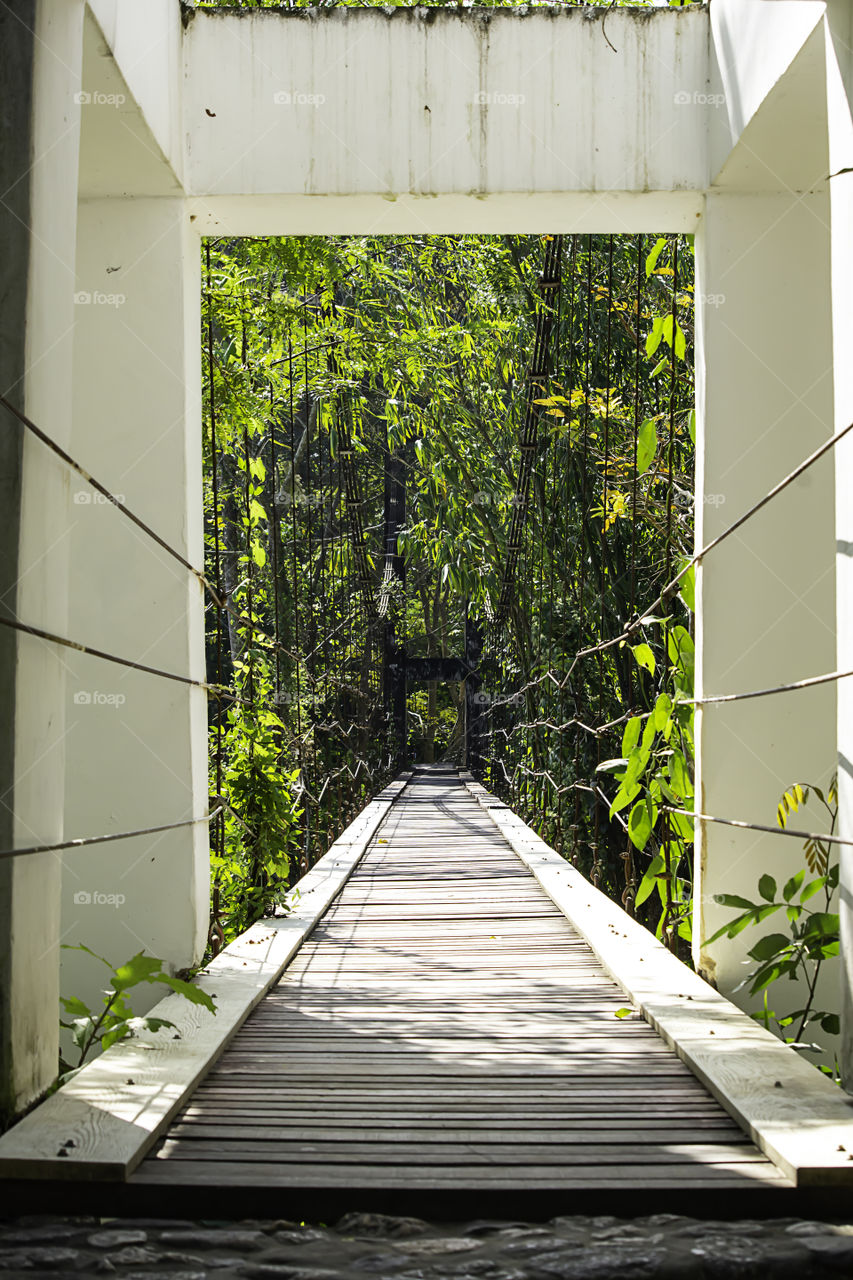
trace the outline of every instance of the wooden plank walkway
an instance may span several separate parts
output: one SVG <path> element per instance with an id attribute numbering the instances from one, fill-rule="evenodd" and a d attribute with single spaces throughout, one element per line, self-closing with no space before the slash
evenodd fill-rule
<path id="1" fill-rule="evenodd" d="M 191 1102 L 130 1180 L 127 1189 L 228 1189 L 259 1195 L 278 1188 L 342 1192 L 341 1204 L 374 1203 L 368 1193 L 384 1191 L 383 1206 L 422 1203 L 418 1196 L 501 1192 L 606 1193 L 725 1191 L 748 1195 L 791 1187 L 645 1021 L 614 1017 L 625 998 L 454 774 L 417 773 L 390 812 L 356 871 L 288 968 L 199 1087 Z"/>

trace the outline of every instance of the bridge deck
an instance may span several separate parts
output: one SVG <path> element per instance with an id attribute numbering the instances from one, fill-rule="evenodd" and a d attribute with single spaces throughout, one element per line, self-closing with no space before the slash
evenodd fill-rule
<path id="1" fill-rule="evenodd" d="M 645 1021 L 615 1017 L 625 998 L 455 775 L 416 775 L 385 820 L 356 871 L 276 986 L 253 1013 L 172 1126 L 129 1181 L 138 1190 L 232 1188 L 244 1196 L 298 1188 L 354 1193 L 387 1190 L 395 1207 L 428 1193 L 568 1192 L 567 1204 L 580 1192 L 777 1191 L 790 1186 Z"/>

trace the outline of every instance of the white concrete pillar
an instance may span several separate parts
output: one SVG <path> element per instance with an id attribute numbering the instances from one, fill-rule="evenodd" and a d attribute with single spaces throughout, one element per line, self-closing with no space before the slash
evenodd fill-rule
<path id="1" fill-rule="evenodd" d="M 833 427 L 832 344 L 829 279 L 830 259 L 828 195 L 825 184 L 814 192 L 718 190 L 709 194 L 697 239 L 697 548 L 743 513 L 832 433 Z M 833 550 L 834 459 L 830 453 L 708 557 L 698 574 L 697 697 L 762 688 L 833 670 L 836 661 Z M 825 786 L 835 767 L 835 685 L 708 708 L 697 714 L 697 808 L 705 813 L 775 825 L 777 801 L 786 785 L 798 779 Z M 727 995 L 745 977 L 744 954 L 776 921 L 705 949 L 700 943 L 735 913 L 712 902 L 713 894 L 734 892 L 756 901 L 758 877 L 769 872 L 780 884 L 804 863 L 800 841 L 701 823 L 696 858 L 695 960 Z M 815 803 L 791 825 L 826 831 L 826 819 Z M 778 994 L 795 1009 L 798 997 L 793 987 Z M 828 1007 L 836 1007 L 837 994 L 827 974 Z M 747 1006 L 743 992 L 734 999 Z"/>
<path id="2" fill-rule="evenodd" d="M 853 15 L 848 4 L 833 3 L 828 6 L 827 85 L 829 128 L 829 173 L 834 175 L 829 182 L 832 244 L 832 298 L 835 430 L 840 431 L 853 422 L 853 197 L 853 122 L 850 111 L 853 98 Z M 836 564 L 837 664 L 839 670 L 853 670 L 853 433 L 836 447 Z M 838 848 L 841 871 L 840 904 L 842 946 L 841 975 L 841 1009 L 842 1019 L 840 1060 L 844 1087 L 853 1093 L 853 848 Z M 838 727 L 839 831 L 843 838 L 853 839 L 853 678 L 838 682 Z"/>
<path id="3" fill-rule="evenodd" d="M 79 211 L 72 451 L 85 467 L 195 566 L 203 565 L 200 410 L 200 254 L 182 198 L 113 198 L 84 200 Z M 81 836 L 150 827 L 204 815 L 207 808 L 206 697 L 204 691 L 75 653 L 68 656 L 66 814 L 69 835 Z M 70 634 L 83 642 L 166 671 L 205 679 L 202 587 L 197 579 L 83 483 L 74 482 L 72 501 Z M 165 834 L 139 837 L 69 854 L 63 883 L 62 930 L 65 943 L 82 942 L 117 965 L 142 948 L 179 969 L 201 959 L 208 919 L 208 829 L 204 822 Z M 102 984 L 102 974 L 90 957 L 66 950 L 62 970 L 63 992 L 92 998 Z M 140 994 L 152 1004 L 157 992 L 151 987 Z"/>
<path id="4" fill-rule="evenodd" d="M 4 178 L 0 214 L 5 250 L 1 390 L 62 445 L 69 437 L 79 116 L 75 95 L 81 84 L 83 0 L 40 0 L 3 13 L 4 79 Z M 38 1096 L 56 1076 L 58 1044 L 58 947 L 61 859 L 54 853 L 0 861 L 0 1112 L 8 1116 Z M 3 694 L 1 822 L 3 847 L 22 847 L 61 840 L 65 733 L 63 716 L 65 655 L 53 645 L 30 636 L 4 633 L 0 673 Z M 4 613 L 53 632 L 66 633 L 67 510 L 69 490 L 68 469 L 3 412 L 2 483 L 5 521 L 3 591 L 0 606 Z"/>

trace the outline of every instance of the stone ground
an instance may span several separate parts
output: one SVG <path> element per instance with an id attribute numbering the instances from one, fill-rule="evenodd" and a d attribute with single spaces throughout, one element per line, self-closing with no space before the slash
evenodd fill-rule
<path id="1" fill-rule="evenodd" d="M 733 1280 L 853 1276 L 853 1226 L 790 1219 L 716 1222 L 665 1214 L 627 1220 L 610 1217 L 559 1217 L 542 1226 L 520 1222 L 474 1221 L 462 1226 L 443 1226 L 414 1219 L 352 1213 L 332 1227 L 317 1227 L 280 1220 L 224 1222 L 66 1217 L 31 1217 L 0 1221 L 0 1276 L 101 1277 L 115 1275 L 130 1280 L 262 1280 L 266 1277 L 292 1280 L 571 1280 Z"/>

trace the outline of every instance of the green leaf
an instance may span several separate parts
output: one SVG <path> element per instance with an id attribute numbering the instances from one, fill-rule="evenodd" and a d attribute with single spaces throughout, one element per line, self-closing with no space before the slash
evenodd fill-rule
<path id="1" fill-rule="evenodd" d="M 647 280 L 654 271 L 661 253 L 666 245 L 666 238 L 660 236 L 656 241 L 654 246 L 647 256 L 645 266 L 645 272 Z"/>
<path id="2" fill-rule="evenodd" d="M 168 986 L 174 991 L 186 997 L 191 1003 L 204 1006 L 212 1013 L 216 1014 L 216 1007 L 211 996 L 197 985 L 163 974 L 157 980 Z"/>
<path id="3" fill-rule="evenodd" d="M 74 1019 L 72 1034 L 72 1040 L 76 1047 L 82 1050 L 95 1027 L 95 1020 L 91 1017 Z"/>
<path id="4" fill-rule="evenodd" d="M 787 973 L 792 971 L 791 962 L 783 961 L 781 962 L 768 964 L 751 977 L 750 993 L 756 994 Z M 743 987 L 744 983 L 739 985 Z"/>
<path id="5" fill-rule="evenodd" d="M 632 652 L 639 666 L 647 670 L 650 674 L 654 675 L 656 666 L 654 654 L 648 644 L 642 643 L 632 647 Z"/>
<path id="6" fill-rule="evenodd" d="M 624 1007 L 616 1010 L 614 1016 L 619 1019 L 624 1019 L 633 1015 L 634 1011 L 632 1008 L 626 1008 Z"/>
<path id="7" fill-rule="evenodd" d="M 683 841 L 687 843 L 693 843 L 695 836 L 694 819 L 684 814 L 678 813 L 671 813 L 667 816 L 671 832 Z"/>
<path id="8" fill-rule="evenodd" d="M 669 630 L 667 637 L 667 648 L 669 659 L 675 667 L 683 669 L 692 678 L 695 656 L 695 647 L 693 641 L 688 632 L 683 626 L 677 625 Z"/>
<path id="9" fill-rule="evenodd" d="M 675 331 L 675 341 L 674 348 L 676 357 L 684 362 L 686 355 L 686 337 L 680 325 L 676 320 Z"/>
<path id="10" fill-rule="evenodd" d="M 771 902 L 775 900 L 777 893 L 777 885 L 775 879 L 767 873 L 759 879 L 758 886 L 759 893 L 766 901 Z"/>
<path id="11" fill-rule="evenodd" d="M 802 889 L 800 896 L 801 903 L 805 902 L 825 887 L 828 882 L 828 877 L 823 876 L 811 881 Z"/>
<path id="12" fill-rule="evenodd" d="M 615 758 L 608 760 L 602 762 L 596 766 L 595 772 L 610 773 L 615 773 L 624 768 L 627 764 L 627 758 Z"/>
<path id="13" fill-rule="evenodd" d="M 91 1016 L 91 1012 L 81 999 L 74 997 L 60 997 L 60 1002 L 63 1006 L 66 1013 L 86 1017 Z"/>
<path id="14" fill-rule="evenodd" d="M 691 566 L 681 578 L 679 584 L 679 593 L 686 606 L 691 613 L 695 613 L 695 566 Z"/>
<path id="15" fill-rule="evenodd" d="M 782 890 L 782 895 L 786 902 L 790 902 L 794 895 L 798 890 L 802 884 L 805 874 L 805 870 L 800 870 L 786 882 Z"/>
<path id="16" fill-rule="evenodd" d="M 615 814 L 623 809 L 633 801 L 640 792 L 641 788 L 639 783 L 635 781 L 626 787 L 624 780 L 609 808 L 609 817 L 612 819 Z"/>
<path id="17" fill-rule="evenodd" d="M 840 1020 L 839 1015 L 832 1013 L 824 1015 L 820 1021 L 821 1029 L 832 1035 L 840 1035 Z"/>
<path id="18" fill-rule="evenodd" d="M 656 455 L 658 444 L 655 422 L 651 419 L 646 419 L 639 428 L 637 440 L 637 475 L 643 475 L 649 469 Z"/>
<path id="19" fill-rule="evenodd" d="M 791 936 L 780 934 L 769 934 L 760 939 L 748 953 L 754 959 L 761 961 L 767 961 L 784 952 L 791 946 Z"/>
<path id="20" fill-rule="evenodd" d="M 113 985 L 114 991 L 122 991 L 141 982 L 152 980 L 152 975 L 159 974 L 162 962 L 154 957 L 146 956 L 144 952 L 140 952 L 115 970 Z"/>
<path id="21" fill-rule="evenodd" d="M 665 727 L 671 713 L 673 704 L 670 696 L 666 693 L 661 693 L 656 700 L 653 714 L 655 727 L 656 732 L 662 732 Z"/>
<path id="22" fill-rule="evenodd" d="M 165 1028 L 170 1028 L 177 1031 L 176 1025 L 171 1020 L 145 1015 L 147 1016 L 135 1017 L 129 1020 L 127 1025 L 135 1033 L 143 1030 L 156 1033 Z"/>
<path id="23" fill-rule="evenodd" d="M 635 905 L 641 905 L 648 898 L 655 888 L 657 876 L 665 869 L 665 862 L 663 856 L 658 854 L 653 858 L 640 883 L 635 898 Z"/>
<path id="24" fill-rule="evenodd" d="M 642 726 L 642 717 L 636 716 L 630 718 L 627 722 L 624 728 L 622 738 L 622 753 L 626 758 L 636 746 L 639 739 Z"/>
<path id="25" fill-rule="evenodd" d="M 686 762 L 682 753 L 676 750 L 670 758 L 669 763 L 669 774 L 672 786 L 674 790 L 681 800 L 692 800 L 693 794 L 693 785 Z"/>
<path id="26" fill-rule="evenodd" d="M 124 1021 L 120 1021 L 114 1027 L 101 1037 L 100 1043 L 103 1049 L 107 1050 L 114 1044 L 128 1037 L 131 1033 L 131 1029 L 128 1023 Z"/>
<path id="27" fill-rule="evenodd" d="M 634 805 L 628 820 L 628 834 L 631 841 L 637 849 L 643 850 L 651 834 L 653 824 L 647 801 L 643 799 Z"/>
<path id="28" fill-rule="evenodd" d="M 690 412 L 688 420 L 688 429 L 691 440 L 695 447 L 696 439 L 696 415 L 695 409 Z"/>
<path id="29" fill-rule="evenodd" d="M 103 964 L 112 972 L 112 965 L 109 960 L 100 955 L 84 944 L 80 943 L 78 944 L 61 944 L 62 949 L 79 950 L 84 952 L 99 960 Z"/>
<path id="30" fill-rule="evenodd" d="M 803 936 L 838 938 L 840 928 L 839 915 L 835 913 L 814 913 L 809 919 Z"/>
<path id="31" fill-rule="evenodd" d="M 646 352 L 650 357 L 657 350 L 663 337 L 664 323 L 664 317 L 655 317 L 652 329 L 646 339 Z"/>
<path id="32" fill-rule="evenodd" d="M 721 906 L 732 907 L 753 911 L 757 909 L 758 905 L 740 896 L 731 894 L 715 894 L 713 897 L 714 902 Z"/>

